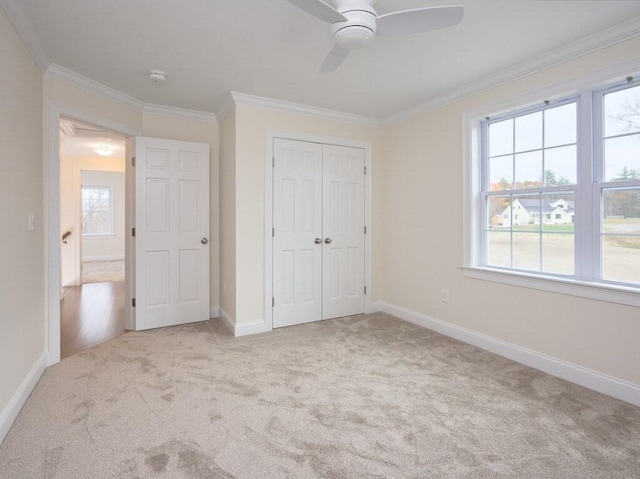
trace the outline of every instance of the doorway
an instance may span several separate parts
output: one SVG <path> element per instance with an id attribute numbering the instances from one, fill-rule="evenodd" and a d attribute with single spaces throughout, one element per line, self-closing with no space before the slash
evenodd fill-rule
<path id="1" fill-rule="evenodd" d="M 126 196 L 125 173 L 125 136 L 101 127 L 67 118 L 60 118 L 60 188 L 59 192 L 61 241 L 60 246 L 60 279 L 62 288 L 60 306 L 60 351 L 62 359 L 88 348 L 114 338 L 124 333 L 125 261 L 125 204 Z"/>
<path id="2" fill-rule="evenodd" d="M 265 173 L 265 330 L 283 326 L 362 313 L 371 312 L 371 194 L 371 144 L 367 142 L 302 133 L 271 130 L 267 132 Z"/>

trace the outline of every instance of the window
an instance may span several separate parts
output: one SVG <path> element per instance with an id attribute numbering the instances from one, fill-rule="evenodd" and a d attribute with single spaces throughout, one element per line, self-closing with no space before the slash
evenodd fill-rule
<path id="1" fill-rule="evenodd" d="M 474 200 L 473 222 L 478 229 L 472 250 L 476 254 L 472 266 L 559 279 L 631 288 L 640 288 L 640 82 L 629 81 L 602 90 L 588 91 L 579 95 L 519 110 L 480 122 L 480 154 L 479 197 Z"/>
<path id="2" fill-rule="evenodd" d="M 105 186 L 87 186 L 83 185 L 81 194 L 82 208 L 82 230 L 83 236 L 98 236 L 113 235 L 113 200 L 111 187 Z"/>

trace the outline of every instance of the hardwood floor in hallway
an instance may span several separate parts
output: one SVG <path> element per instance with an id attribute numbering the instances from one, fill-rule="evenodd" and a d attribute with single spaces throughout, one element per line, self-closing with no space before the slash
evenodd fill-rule
<path id="1" fill-rule="evenodd" d="M 124 281 L 114 282 L 94 283 L 75 286 L 65 287 L 61 304 L 61 359 L 67 357 L 83 350 L 124 334 Z"/>

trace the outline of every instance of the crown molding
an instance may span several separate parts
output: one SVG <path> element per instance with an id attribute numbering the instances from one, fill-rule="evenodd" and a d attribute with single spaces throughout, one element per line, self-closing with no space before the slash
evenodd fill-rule
<path id="1" fill-rule="evenodd" d="M 384 125 L 381 120 L 376 118 L 342 112 L 285 101 L 278 100 L 235 92 L 231 91 L 231 95 L 234 105 L 248 106 L 270 110 L 274 110 L 317 118 L 348 123 L 362 126 L 373 127 L 380 127 Z"/>
<path id="2" fill-rule="evenodd" d="M 516 80 L 575 59 L 640 35 L 640 17 L 636 17 L 604 30 L 541 55 L 493 74 L 489 78 L 471 83 L 458 89 L 450 91 L 441 95 L 436 99 L 427 101 L 416 106 L 399 112 L 386 118 L 382 122 L 383 126 L 390 126 L 407 120 L 427 112 Z"/>
<path id="3" fill-rule="evenodd" d="M 183 119 L 196 121 L 217 123 L 217 116 L 213 113 L 167 106 L 154 104 L 144 104 L 143 109 L 143 113 L 148 114 Z"/>
<path id="4" fill-rule="evenodd" d="M 231 92 L 224 96 L 223 100 L 215 111 L 215 116 L 220 123 L 226 115 L 232 110 L 235 105 L 233 95 Z"/>
<path id="5" fill-rule="evenodd" d="M 0 7 L 5 13 L 26 46 L 38 68 L 44 73 L 48 69 L 52 62 L 35 28 L 32 23 L 24 13 L 24 8 L 19 0 L 0 0 Z"/>
<path id="6" fill-rule="evenodd" d="M 144 103 L 136 99 L 110 87 L 70 70 L 53 62 L 46 71 L 44 76 L 61 81 L 85 91 L 102 97 L 109 100 L 119 103 L 134 110 L 142 112 L 144 108 Z"/>

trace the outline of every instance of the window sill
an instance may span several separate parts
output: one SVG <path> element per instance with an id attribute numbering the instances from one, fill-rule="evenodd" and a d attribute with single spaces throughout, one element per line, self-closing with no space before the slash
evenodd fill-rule
<path id="1" fill-rule="evenodd" d="M 470 278 L 488 281 L 568 295 L 632 306 L 640 307 L 640 288 L 636 288 L 559 278 L 526 273 L 505 271 L 481 267 L 462 267 L 464 276 Z"/>

